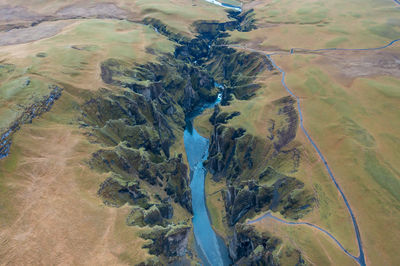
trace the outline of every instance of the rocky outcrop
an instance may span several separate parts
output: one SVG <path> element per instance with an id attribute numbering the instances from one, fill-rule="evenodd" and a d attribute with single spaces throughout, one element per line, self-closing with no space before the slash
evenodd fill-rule
<path id="1" fill-rule="evenodd" d="M 190 39 L 183 35 L 175 32 L 167 25 L 158 19 L 148 17 L 143 20 L 144 25 L 150 25 L 154 28 L 156 32 L 165 36 L 169 38 L 170 40 L 180 44 L 184 44 L 189 43 Z"/>
<path id="2" fill-rule="evenodd" d="M 274 102 L 275 105 L 279 107 L 277 114 L 284 119 L 284 122 L 279 128 L 276 124 L 276 120 L 271 120 L 272 125 L 269 129 L 271 135 L 267 137 L 273 142 L 275 150 L 279 152 L 282 148 L 288 145 L 295 138 L 299 122 L 298 119 L 298 115 L 294 106 L 296 102 L 292 97 L 288 96 L 280 99 Z"/>
<path id="3" fill-rule="evenodd" d="M 266 69 L 273 69 L 271 62 L 264 55 L 257 53 L 250 53 L 240 52 L 226 46 L 228 43 L 224 38 L 230 35 L 226 31 L 230 30 L 249 31 L 255 28 L 253 10 L 242 13 L 229 11 L 229 15 L 232 20 L 224 23 L 220 23 L 216 21 L 198 21 L 193 25 L 199 37 L 189 40 L 177 35 L 168 30 L 163 29 L 168 27 L 160 21 L 150 19 L 146 19 L 143 23 L 154 26 L 160 34 L 166 35 L 170 40 L 176 41 L 179 45 L 175 50 L 174 57 L 179 60 L 188 63 L 199 66 L 208 71 L 215 80 L 224 85 L 225 89 L 223 92 L 223 104 L 228 104 L 231 98 L 231 94 L 234 94 L 237 99 L 248 99 L 254 95 L 259 86 L 253 83 L 257 75 Z"/>
<path id="4" fill-rule="evenodd" d="M 146 239 L 152 240 L 152 242 L 144 246 L 149 249 L 150 254 L 158 255 L 163 255 L 167 257 L 183 256 L 185 254 L 189 235 L 191 228 L 190 226 L 182 224 L 179 225 L 170 225 L 166 227 L 155 226 L 148 232 L 142 234 L 142 237 Z"/>
<path id="5" fill-rule="evenodd" d="M 101 172 L 111 172 L 115 175 L 105 181 L 99 190 L 99 194 L 107 204 L 117 207 L 126 204 L 132 205 L 132 210 L 127 219 L 127 224 L 133 226 L 151 226 L 151 232 L 142 236 L 147 239 L 151 239 L 152 243 L 147 246 L 152 254 L 168 257 L 181 256 L 184 252 L 190 226 L 173 226 L 170 221 L 174 212 L 171 204 L 154 195 L 143 193 L 143 188 L 147 187 L 151 191 L 162 191 L 191 213 L 191 193 L 187 168 L 182 159 L 182 155 L 170 154 L 170 148 L 176 141 L 176 136 L 182 134 L 187 121 L 200 110 L 205 103 L 215 101 L 221 89 L 220 83 L 226 84 L 223 94 L 223 104 L 228 104 L 232 94 L 239 99 L 247 99 L 253 95 L 258 86 L 251 83 L 261 71 L 272 67 L 271 63 L 261 54 L 239 52 L 225 46 L 226 30 L 249 30 L 253 28 L 253 16 L 251 12 L 242 14 L 230 13 L 231 21 L 223 23 L 201 21 L 193 25 L 198 33 L 197 38 L 189 39 L 173 31 L 159 20 L 147 18 L 143 22 L 154 28 L 157 32 L 166 36 L 177 44 L 174 54 L 160 56 L 157 63 L 151 63 L 136 65 L 112 58 L 101 63 L 101 77 L 105 83 L 120 87 L 120 91 L 103 90 L 91 96 L 82 108 L 82 126 L 87 128 L 90 139 L 102 144 L 103 148 L 94 153 L 90 165 Z M 233 224 L 249 211 L 261 205 L 271 193 L 262 192 L 262 188 L 255 190 L 242 188 L 231 195 L 232 203 L 228 208 Z M 214 118 L 217 124 L 224 124 L 241 113 L 234 112 L 217 114 Z M 231 172 L 225 169 L 230 163 L 230 159 L 215 160 L 211 159 L 210 163 L 216 165 L 214 174 L 220 171 Z M 233 139 L 239 139 L 245 132 L 235 130 L 229 133 Z M 252 167 L 251 149 L 245 155 L 248 167 Z M 253 200 L 248 204 L 249 194 L 254 194 Z M 220 150 L 217 155 L 224 157 L 225 151 Z M 250 136 L 256 146 L 257 140 Z M 226 141 L 226 148 L 232 150 Z"/>
<path id="6" fill-rule="evenodd" d="M 215 126 L 211 138 L 208 158 L 205 164 L 208 170 L 213 174 L 213 178 L 217 181 L 224 179 L 227 187 L 221 191 L 225 204 L 228 224 L 232 226 L 249 214 L 263 210 L 279 211 L 282 215 L 296 219 L 308 212 L 314 201 L 311 192 L 305 190 L 302 182 L 279 171 L 283 164 L 288 165 L 292 164 L 295 172 L 298 166 L 300 158 L 299 149 L 292 143 L 296 135 L 298 123 L 296 111 L 293 107 L 294 101 L 291 97 L 285 97 L 272 103 L 277 113 L 273 116 L 279 118 L 280 123 L 275 123 L 271 133 L 275 137 L 262 138 L 251 135 L 241 128 L 236 129 L 226 125 L 227 119 L 234 114 L 223 113 L 220 108 L 216 107 L 209 121 Z"/>
<path id="7" fill-rule="evenodd" d="M 257 185 L 253 182 L 249 182 L 247 186 L 237 188 L 231 184 L 226 190 L 222 190 L 222 194 L 225 204 L 225 208 L 229 217 L 229 224 L 233 225 L 250 210 L 260 211 L 263 207 L 268 205 L 271 201 L 273 197 L 273 190 L 269 187 L 265 187 Z"/>
<path id="8" fill-rule="evenodd" d="M 271 236 L 265 232 L 261 233 L 254 229 L 252 226 L 243 224 L 236 224 L 234 229 L 234 233 L 229 243 L 229 252 L 231 257 L 236 265 L 278 265 L 276 258 L 272 255 L 272 251 L 277 247 L 280 242 L 278 239 Z"/>
<path id="9" fill-rule="evenodd" d="M 223 112 L 219 111 L 222 109 L 218 106 L 220 105 L 216 105 L 215 108 L 215 110 L 209 120 L 211 124 L 215 125 L 216 124 L 226 124 L 228 121 L 229 120 L 235 117 L 240 115 L 240 112 L 234 111 L 236 112 L 227 113 L 229 112 Z"/>
<path id="10" fill-rule="evenodd" d="M 302 191 L 304 184 L 294 178 L 285 176 L 279 179 L 270 186 L 257 184 L 260 182 L 249 181 L 247 186 L 239 185 L 240 186 L 229 185 L 227 189 L 222 191 L 222 195 L 225 202 L 225 207 L 229 222 L 229 225 L 233 226 L 237 222 L 250 211 L 259 212 L 262 210 L 269 209 L 275 211 L 279 211 L 284 215 L 294 218 L 298 218 L 303 215 L 311 205 L 313 200 L 309 194 L 302 192 L 304 193 L 297 194 L 298 191 Z"/>
<path id="11" fill-rule="evenodd" d="M 27 107 L 25 107 L 23 112 L 12 122 L 10 128 L 4 129 L 0 136 L 0 159 L 1 159 L 7 156 L 12 142 L 12 136 L 23 124 L 27 123 L 31 123 L 34 118 L 37 117 L 50 110 L 54 103 L 61 95 L 63 89 L 55 85 L 49 87 L 50 92 L 40 100 Z"/>
<path id="12" fill-rule="evenodd" d="M 98 194 L 103 200 L 105 204 L 111 206 L 115 207 L 119 207 L 127 203 L 138 205 L 146 207 L 150 198 L 148 194 L 145 190 L 141 188 L 140 184 L 137 180 L 133 179 L 129 181 L 121 177 L 121 175 L 113 173 L 111 177 L 107 179 L 100 185 L 100 189 L 98 190 Z"/>
<path id="13" fill-rule="evenodd" d="M 91 165 L 97 169 L 108 172 L 109 171 L 119 174 L 126 184 L 131 184 L 128 182 L 133 182 L 140 179 L 152 185 L 157 185 L 165 190 L 167 194 L 173 198 L 175 202 L 178 202 L 190 212 L 192 211 L 191 202 L 191 197 L 187 167 L 183 162 L 181 156 L 164 161 L 159 163 L 155 163 L 151 161 L 138 150 L 133 148 L 127 147 L 125 143 L 122 143 L 112 150 L 100 150 L 93 155 Z M 129 198 L 133 198 L 133 192 L 129 190 L 130 186 L 123 189 L 119 186 L 112 186 L 108 185 L 109 181 L 106 181 L 107 185 L 102 185 L 98 193 L 103 193 L 104 187 L 115 190 L 113 195 L 121 195 L 121 192 L 126 193 Z"/>

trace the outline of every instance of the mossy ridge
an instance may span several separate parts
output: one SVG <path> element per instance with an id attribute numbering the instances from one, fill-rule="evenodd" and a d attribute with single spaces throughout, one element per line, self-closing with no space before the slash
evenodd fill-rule
<path id="1" fill-rule="evenodd" d="M 175 140 L 175 132 L 179 130 L 183 131 L 184 117 L 179 115 L 175 120 L 170 116 L 166 117 L 158 103 L 147 101 L 144 96 L 127 90 L 115 91 L 101 90 L 82 106 L 83 115 L 81 125 L 87 127 L 90 138 L 100 143 L 105 147 L 93 154 L 90 164 L 93 168 L 105 172 L 110 172 L 111 176 L 101 184 L 98 194 L 108 206 L 119 207 L 126 204 L 133 206 L 132 210 L 126 221 L 128 225 L 142 227 L 147 225 L 167 227 L 171 225 L 174 211 L 171 202 L 171 198 L 191 213 L 191 197 L 187 168 L 182 159 L 182 155 L 171 157 L 168 150 Z M 166 250 L 162 257 L 161 261 L 168 260 L 168 256 L 177 256 L 170 250 Z M 184 241 L 184 238 L 178 240 Z"/>
<path id="2" fill-rule="evenodd" d="M 0 136 L 0 159 L 7 156 L 12 142 L 12 136 L 18 129 L 19 131 L 20 126 L 26 123 L 31 123 L 34 118 L 37 117 L 50 110 L 54 103 L 61 95 L 63 89 L 55 85 L 48 85 L 49 94 L 44 96 L 40 99 L 34 99 L 32 103 L 28 104 L 28 106 L 22 106 L 21 108 L 22 110 L 18 113 L 16 118 L 11 122 L 9 127 L 1 129 Z"/>
<path id="3" fill-rule="evenodd" d="M 239 223 L 234 226 L 234 235 L 231 240 L 229 244 L 229 249 L 230 255 L 235 262 L 235 265 L 278 265 L 278 259 L 273 255 L 273 251 L 280 245 L 281 241 L 266 232 L 260 232 L 254 229 L 254 227 L 245 224 Z"/>
<path id="4" fill-rule="evenodd" d="M 310 211 L 315 201 L 312 192 L 305 188 L 304 183 L 289 174 L 297 172 L 299 165 L 303 148 L 295 139 L 299 121 L 294 107 L 295 101 L 290 97 L 284 97 L 271 103 L 271 113 L 269 121 L 269 135 L 264 138 L 252 135 L 242 128 L 236 128 L 229 126 L 229 120 L 236 116 L 235 112 L 228 113 L 222 112 L 220 106 L 215 108 L 210 120 L 214 127 L 211 137 L 209 156 L 205 164 L 215 180 L 226 182 L 226 188 L 221 191 L 225 204 L 227 226 L 233 226 L 244 222 L 246 218 L 251 218 L 256 212 L 271 210 L 279 212 L 287 218 L 296 219 L 300 218 Z M 260 256 L 254 256 L 246 253 L 246 259 L 260 260 Z M 242 261 L 238 252 L 236 262 Z M 264 250 L 261 257 L 266 256 L 268 252 Z M 274 260 L 278 259 L 271 255 Z"/>

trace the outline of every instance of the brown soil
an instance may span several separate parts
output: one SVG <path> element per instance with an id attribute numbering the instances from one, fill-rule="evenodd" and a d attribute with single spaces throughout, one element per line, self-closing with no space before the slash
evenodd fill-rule
<path id="1" fill-rule="evenodd" d="M 141 16 L 134 11 L 127 10 L 120 7 L 113 3 L 88 3 L 85 1 L 72 1 L 72 4 L 59 6 L 57 12 L 51 12 L 46 10 L 42 10 L 35 6 L 31 7 L 34 11 L 31 10 L 26 7 L 6 5 L 0 6 L 0 46 L 27 43 L 45 38 L 51 37 L 58 33 L 71 22 L 55 22 L 51 23 L 48 21 L 53 21 L 77 19 L 87 18 L 110 19 L 117 19 L 140 20 Z"/>
<path id="2" fill-rule="evenodd" d="M 354 78 L 371 76 L 384 75 L 400 77 L 400 54 L 397 52 L 388 50 L 386 51 L 370 51 L 366 52 L 358 51 L 343 51 L 325 52 L 323 56 L 318 61 L 325 66 L 334 70 L 340 78 L 349 81 L 353 80 Z"/>
<path id="3" fill-rule="evenodd" d="M 0 46 L 17 44 L 26 43 L 50 37 L 55 35 L 61 31 L 65 26 L 70 25 L 73 21 L 59 21 L 55 22 L 48 22 L 42 23 L 34 27 L 22 28 L 13 29 L 9 31 L 3 32 L 0 31 Z"/>

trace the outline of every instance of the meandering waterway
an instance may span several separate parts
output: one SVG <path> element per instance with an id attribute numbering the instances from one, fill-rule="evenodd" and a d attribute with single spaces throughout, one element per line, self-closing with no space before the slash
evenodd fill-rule
<path id="1" fill-rule="evenodd" d="M 192 123 L 194 118 L 200 114 L 205 108 L 212 108 L 221 101 L 221 95 L 219 95 L 217 100 L 215 103 L 206 105 L 195 113 L 187 122 L 187 126 L 184 132 L 184 143 L 191 174 L 192 205 L 194 214 L 193 219 L 193 229 L 200 257 L 205 265 L 215 265 L 217 266 L 230 265 L 231 261 L 228 254 L 228 250 L 224 242 L 213 230 L 208 213 L 205 196 L 205 184 L 206 170 L 203 166 L 203 162 L 207 159 L 208 155 L 209 140 L 198 134 Z"/>

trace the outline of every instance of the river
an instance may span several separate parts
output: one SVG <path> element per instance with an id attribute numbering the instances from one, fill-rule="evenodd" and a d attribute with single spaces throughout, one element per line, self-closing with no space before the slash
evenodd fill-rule
<path id="1" fill-rule="evenodd" d="M 207 108 L 212 108 L 221 101 L 221 95 L 219 95 L 215 103 L 205 105 L 192 116 L 187 122 L 187 126 L 184 132 L 184 143 L 188 161 L 190 168 L 191 182 L 190 186 L 192 191 L 193 223 L 193 228 L 199 255 L 202 260 L 204 265 L 229 265 L 231 261 L 228 254 L 228 250 L 224 242 L 213 230 L 208 213 L 205 197 L 205 184 L 206 170 L 203 166 L 203 162 L 207 159 L 208 155 L 209 140 L 198 134 L 192 123 L 195 117 L 201 114 L 202 111 Z"/>

